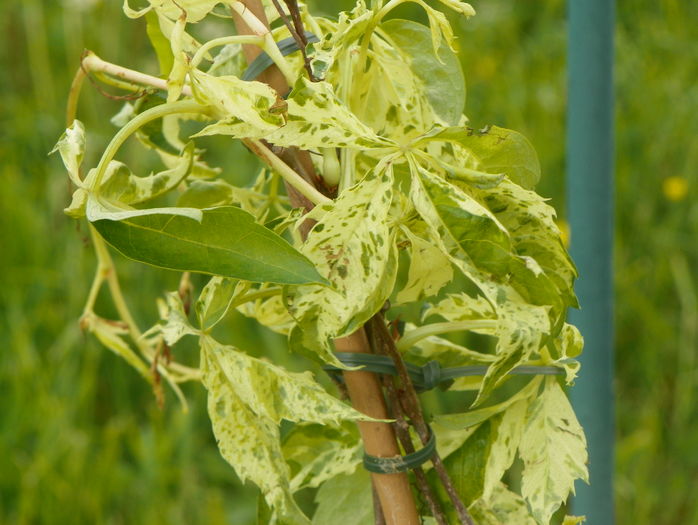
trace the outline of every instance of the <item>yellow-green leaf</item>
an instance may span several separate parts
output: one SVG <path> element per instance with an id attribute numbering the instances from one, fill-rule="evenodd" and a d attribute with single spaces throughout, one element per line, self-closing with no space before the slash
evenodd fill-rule
<path id="1" fill-rule="evenodd" d="M 537 522 L 541 525 L 547 525 L 552 515 L 574 490 L 574 480 L 581 479 L 588 482 L 586 439 L 567 398 L 554 377 L 545 380 L 545 387 L 541 395 L 532 402 L 528 409 L 526 424 L 519 450 L 520 456 L 524 463 L 522 475 L 522 495 L 527 502 Z"/>
<path id="2" fill-rule="evenodd" d="M 404 303 L 421 300 L 438 293 L 440 289 L 453 279 L 453 270 L 449 258 L 436 246 L 405 228 L 403 231 L 410 243 L 410 262 L 407 281 L 396 297 L 397 303 Z"/>
<path id="3" fill-rule="evenodd" d="M 396 273 L 396 254 L 388 218 L 393 195 L 393 181 L 389 173 L 370 174 L 355 186 L 342 192 L 337 200 L 317 208 L 314 214 L 320 221 L 314 226 L 301 250 L 316 266 L 321 275 L 331 283 L 331 287 L 302 286 L 288 292 L 287 299 L 291 313 L 300 322 L 296 336 L 301 338 L 300 345 L 318 354 L 323 359 L 335 362 L 329 348 L 329 339 L 352 333 L 381 308 L 392 291 Z"/>
<path id="4" fill-rule="evenodd" d="M 78 120 L 74 120 L 61 136 L 56 144 L 49 154 L 58 151 L 67 170 L 71 181 L 78 187 L 82 186 L 80 175 L 80 167 L 84 157 L 86 140 L 84 125 Z"/>

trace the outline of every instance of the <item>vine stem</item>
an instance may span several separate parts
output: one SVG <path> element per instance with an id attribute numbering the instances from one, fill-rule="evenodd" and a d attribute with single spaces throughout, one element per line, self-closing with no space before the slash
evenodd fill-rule
<path id="1" fill-rule="evenodd" d="M 124 298 L 115 268 L 105 242 L 91 225 L 90 230 L 93 243 L 98 260 L 98 273 L 95 278 L 92 289 L 98 290 L 102 283 L 106 280 L 113 303 L 122 321 L 126 324 L 129 335 L 141 353 L 151 364 L 154 362 L 156 353 L 145 340 L 132 315 Z M 155 368 L 166 380 L 170 385 L 181 403 L 184 411 L 188 411 L 188 403 L 177 383 L 190 380 L 199 380 L 200 372 L 196 370 L 173 362 L 167 366 L 157 363 Z M 89 299 L 83 315 L 91 313 L 94 302 L 90 306 Z M 179 376 L 177 380 L 171 374 L 170 369 Z M 94 298 L 90 294 L 90 300 L 94 301 L 96 294 Z"/>
<path id="2" fill-rule="evenodd" d="M 396 346 L 394 341 L 387 328 L 383 316 L 380 312 L 371 319 L 371 329 L 375 331 L 387 354 L 393 359 L 402 387 L 399 400 L 405 412 L 409 417 L 416 430 L 419 437 L 424 445 L 428 443 L 430 436 L 429 428 L 424 419 L 419 400 L 403 359 Z M 461 500 L 439 455 L 436 451 L 431 459 L 435 470 L 455 509 L 461 525 L 475 525 L 467 509 Z"/>
<path id="3" fill-rule="evenodd" d="M 465 321 L 434 323 L 418 327 L 406 333 L 396 344 L 398 351 L 404 351 L 423 339 L 435 335 L 446 333 L 470 330 L 472 331 L 487 330 L 491 330 L 497 327 L 497 321 L 493 320 L 476 320 L 472 321 Z"/>
<path id="4" fill-rule="evenodd" d="M 400 395 L 397 390 L 397 383 L 396 379 L 388 376 L 383 376 L 383 384 L 391 405 L 392 413 L 395 420 L 394 426 L 397 436 L 401 443 L 404 450 L 407 454 L 413 454 L 415 450 L 409 430 L 409 424 L 406 419 L 406 415 L 401 404 Z M 430 487 L 423 469 L 420 466 L 413 469 L 416 483 L 420 493 L 426 500 L 438 525 L 449 525 L 442 508 Z M 370 341 L 374 353 L 381 353 L 385 355 L 382 351 L 383 347 L 379 336 L 369 323 L 366 328 Z"/>
<path id="5" fill-rule="evenodd" d="M 321 193 L 284 162 L 260 141 L 253 139 L 242 140 L 250 149 L 254 153 L 279 174 L 287 182 L 294 188 L 311 202 L 316 205 L 329 203 L 333 201 Z"/>
<path id="6" fill-rule="evenodd" d="M 106 148 L 97 166 L 96 173 L 92 189 L 98 196 L 102 179 L 109 163 L 114 157 L 116 153 L 126 140 L 134 133 L 143 126 L 152 121 L 168 115 L 179 114 L 201 114 L 205 115 L 209 114 L 209 108 L 191 100 L 183 100 L 175 102 L 162 104 L 148 109 L 127 122 L 114 136 Z"/>
<path id="7" fill-rule="evenodd" d="M 150 75 L 105 61 L 90 51 L 87 51 L 82 60 L 81 68 L 85 77 L 87 72 L 97 71 L 134 83 L 155 87 L 167 91 L 167 80 Z M 192 92 L 190 87 L 186 85 L 182 88 L 182 93 L 187 96 L 192 96 Z"/>

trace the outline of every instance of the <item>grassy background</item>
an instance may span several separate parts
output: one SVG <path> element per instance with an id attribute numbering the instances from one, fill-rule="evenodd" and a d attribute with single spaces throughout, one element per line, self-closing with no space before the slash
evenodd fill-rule
<path id="1" fill-rule="evenodd" d="M 70 195 L 59 159 L 46 156 L 62 130 L 65 97 L 82 48 L 89 48 L 110 61 L 156 71 L 141 21 L 130 21 L 120 14 L 120 1 L 3 1 L 1 7 L 0 96 L 0 524 L 247 524 L 252 518 L 255 490 L 241 485 L 216 451 L 205 412 L 203 390 L 194 384 L 186 389 L 192 410 L 184 415 L 170 395 L 164 411 L 158 409 L 147 385 L 121 361 L 78 330 L 77 322 L 95 265 L 84 231 L 61 213 Z M 616 314 L 617 465 L 616 492 L 619 524 L 698 525 L 698 505 L 693 498 L 698 480 L 698 420 L 695 416 L 698 339 L 698 74 L 698 3 L 676 0 L 619 0 L 617 25 Z M 478 16 L 467 23 L 455 20 L 468 87 L 467 112 L 475 126 L 493 123 L 523 131 L 538 149 L 545 174 L 538 191 L 550 197 L 564 218 L 565 8 L 564 1 L 527 2 L 474 0 Z M 139 319 L 154 319 L 152 297 L 176 286 L 176 275 L 156 272 L 118 259 L 124 287 Z M 81 119 L 93 124 L 115 113 L 120 105 L 87 88 L 80 112 Z M 93 156 L 115 129 L 89 125 Z M 250 326 L 236 321 L 233 329 L 252 345 Z M 322 2 L 324 11 L 351 3 Z M 101 301 L 101 311 L 109 314 L 109 303 Z M 221 158 L 229 171 L 236 165 Z"/>

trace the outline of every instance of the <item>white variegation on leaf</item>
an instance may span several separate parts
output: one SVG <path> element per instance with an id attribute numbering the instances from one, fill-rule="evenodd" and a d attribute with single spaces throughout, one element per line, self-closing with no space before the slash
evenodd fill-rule
<path id="1" fill-rule="evenodd" d="M 68 172 L 70 179 L 76 186 L 81 187 L 82 183 L 80 175 L 80 168 L 84 157 L 86 141 L 84 124 L 76 119 L 65 131 L 49 154 L 52 154 L 58 151 L 62 159 L 64 165 Z"/>
<path id="2" fill-rule="evenodd" d="M 241 45 L 222 47 L 218 54 L 198 53 L 202 45 L 186 31 L 189 26 L 232 6 L 215 0 L 145 0 L 137 10 L 124 0 L 124 10 L 129 17 L 146 16 L 146 27 L 160 66 L 160 80 L 111 64 L 121 80 L 167 87 L 167 105 L 151 92 L 120 114 L 121 129 L 100 163 L 99 186 L 96 168 L 81 176 L 86 132 L 76 120 L 55 145 L 77 190 L 66 213 L 90 220 L 101 264 L 81 323 L 106 346 L 127 360 L 153 385 L 158 373 L 182 395 L 174 382 L 200 378 L 208 391 L 208 410 L 220 452 L 242 478 L 258 484 L 265 499 L 258 521 L 275 525 L 311 525 L 293 498 L 295 491 L 318 488 L 314 524 L 363 524 L 371 519 L 369 475 L 360 467 L 361 447 L 354 422 L 367 418 L 330 394 L 307 372 L 299 374 L 214 340 L 210 334 L 232 310 L 288 337 L 291 348 L 315 360 L 343 367 L 334 354 L 333 340 L 353 333 L 392 300 L 410 322 L 395 343 L 407 362 L 422 365 L 434 359 L 443 367 L 478 366 L 480 375 L 455 379 L 448 389 L 478 391 L 474 407 L 468 412 L 435 416 L 432 426 L 447 467 L 478 525 L 546 525 L 579 478 L 588 479 L 584 435 L 556 378 L 512 379 L 507 386 L 527 385 L 503 401 L 504 388 L 493 394 L 518 364 L 556 366 L 565 372 L 568 385 L 575 379 L 583 340 L 577 329 L 564 323 L 567 308 L 578 304 L 572 286 L 577 273 L 560 238 L 553 209 L 532 190 L 541 173 L 534 147 L 520 134 L 494 125 L 472 130 L 464 114 L 465 87 L 449 20 L 436 6 L 469 18 L 474 9 L 460 0 L 371 2 L 360 0 L 336 21 L 311 16 L 305 3 L 298 4 L 305 27 L 321 40 L 305 49 L 318 82 L 307 79 L 302 52 L 273 58 L 293 89 L 280 94 L 265 83 L 240 79 L 245 66 Z M 109 321 L 93 313 L 94 299 L 105 278 L 103 268 L 115 271 L 103 241 L 133 260 L 163 268 L 212 275 L 196 300 L 194 328 L 176 292 L 159 301 L 161 322 L 141 336 L 125 304 L 120 305 L 123 321 Z M 193 137 L 223 135 L 223 139 L 247 139 L 270 164 L 245 188 L 230 182 L 248 174 L 227 173 L 225 180 L 202 159 L 206 151 L 186 142 L 191 120 L 206 126 Z M 162 159 L 166 170 L 140 178 L 113 157 L 130 133 Z M 173 345 L 187 334 L 200 337 L 201 372 L 157 361 L 164 344 Z M 280 189 L 281 173 L 318 206 L 305 216 Z M 385 16 L 401 3 L 415 3 L 426 12 L 428 26 Z M 289 173 L 295 166 L 280 148 L 307 150 L 317 173 Z M 522 497 L 500 482 L 517 455 L 523 460 Z M 271 2 L 262 2 L 267 19 L 276 21 L 264 49 L 290 35 Z M 162 208 L 138 209 L 157 197 Z M 207 72 L 199 70 L 200 57 L 212 62 Z M 299 224 L 314 224 L 307 237 Z M 290 426 L 281 440 L 280 421 Z"/>
<path id="3" fill-rule="evenodd" d="M 407 228 L 401 229 L 410 243 L 410 263 L 407 281 L 403 288 L 397 295 L 396 299 L 398 304 L 421 300 L 425 298 L 437 294 L 439 290 L 453 279 L 453 269 L 450 261 L 446 255 L 431 243 L 414 234 Z"/>
<path id="4" fill-rule="evenodd" d="M 423 319 L 426 319 L 433 315 L 437 315 L 442 317 L 448 321 L 455 322 L 472 320 L 477 319 L 495 319 L 497 315 L 491 304 L 484 298 L 480 296 L 473 297 L 464 292 L 448 294 L 445 298 L 435 305 L 430 305 L 424 312 Z"/>
<path id="5" fill-rule="evenodd" d="M 253 318 L 260 324 L 279 334 L 288 335 L 291 330 L 296 323 L 288 311 L 280 293 L 271 297 L 247 302 L 237 307 L 238 311 L 247 317 Z"/>
<path id="6" fill-rule="evenodd" d="M 199 331 L 192 327 L 185 312 L 181 297 L 179 296 L 178 292 L 167 292 L 165 299 L 165 306 L 162 310 L 161 316 L 163 320 L 163 324 L 156 325 L 168 346 L 172 346 L 177 343 L 180 339 L 186 335 L 198 335 Z"/>
<path id="7" fill-rule="evenodd" d="M 396 273 L 395 250 L 388 215 L 393 195 L 393 182 L 390 172 L 379 174 L 369 174 L 355 186 L 346 190 L 330 205 L 324 206 L 323 215 L 311 231 L 301 250 L 315 265 L 321 275 L 330 282 L 331 286 L 302 286 L 290 291 L 287 298 L 291 313 L 298 322 L 303 334 L 302 344 L 324 359 L 335 362 L 329 351 L 329 340 L 353 332 L 381 308 L 392 291 Z"/>
<path id="8" fill-rule="evenodd" d="M 523 437 L 519 448 L 520 456 L 524 463 L 522 475 L 522 494 L 532 511 L 533 516 L 540 525 L 547 525 L 552 515 L 574 490 L 574 479 L 581 479 L 588 482 L 586 439 L 568 400 L 555 378 L 547 378 L 543 392 L 529 405 Z"/>
<path id="9" fill-rule="evenodd" d="M 503 483 L 499 482 L 494 487 L 488 497 L 484 496 L 473 503 L 469 509 L 473 516 L 477 521 L 478 525 L 537 525 L 535 520 L 531 516 L 525 501 L 520 495 L 512 491 Z"/>
<path id="10" fill-rule="evenodd" d="M 237 280 L 214 275 L 203 288 L 195 305 L 195 310 L 200 328 L 204 331 L 209 331 L 224 318 L 237 294 L 238 284 Z"/>
<path id="11" fill-rule="evenodd" d="M 201 369 L 203 374 L 202 381 L 208 392 L 208 411 L 217 443 L 222 456 L 235 470 L 242 481 L 249 479 L 260 488 L 268 505 L 273 509 L 273 518 L 271 523 L 302 525 L 309 525 L 310 521 L 304 515 L 293 498 L 290 489 L 290 472 L 282 454 L 279 428 L 277 423 L 254 412 L 250 406 L 246 405 L 226 373 L 225 365 L 220 362 L 216 354 L 217 344 L 208 338 L 202 338 Z"/>
<path id="12" fill-rule="evenodd" d="M 283 440 L 283 455 L 291 467 L 292 475 L 290 485 L 293 492 L 307 488 L 316 488 L 326 481 L 339 475 L 353 473 L 360 464 L 363 456 L 363 449 L 356 426 L 351 424 L 344 424 L 340 426 L 326 426 L 315 424 L 297 424 Z"/>
<path id="13" fill-rule="evenodd" d="M 220 122 L 208 126 L 195 136 L 219 134 L 230 134 L 241 137 L 255 137 L 261 137 L 273 131 L 285 123 L 282 115 L 274 112 L 273 108 L 277 101 L 277 96 L 274 90 L 264 83 L 253 81 L 245 81 L 233 76 L 213 76 L 198 70 L 192 70 L 190 74 L 194 96 L 201 104 L 208 105 L 213 108 Z M 236 125 L 245 131 L 237 135 L 227 132 L 228 129 L 235 129 Z"/>
<path id="14" fill-rule="evenodd" d="M 124 0 L 124 10 L 127 15 L 132 18 L 136 18 L 144 15 L 151 10 L 155 10 L 160 15 L 174 21 L 181 16 L 183 11 L 186 12 L 188 20 L 193 23 L 198 22 L 213 10 L 215 6 L 222 3 L 221 0 L 178 0 L 175 2 L 171 0 L 149 0 L 149 7 L 136 10 L 131 8 L 129 4 L 129 0 Z"/>
<path id="15" fill-rule="evenodd" d="M 298 82 L 286 100 L 277 103 L 276 97 L 271 98 L 260 98 L 265 101 L 262 107 L 261 120 L 237 114 L 231 102 L 223 108 L 221 103 L 216 104 L 215 98 L 203 96 L 205 88 L 211 91 L 210 87 L 223 82 L 209 79 L 204 89 L 201 77 L 202 73 L 195 73 L 197 92 L 202 93 L 201 100 L 208 101 L 221 111 L 220 121 L 205 128 L 197 135 L 223 134 L 239 138 L 262 138 L 277 146 L 307 148 L 328 147 L 349 147 L 361 149 L 367 149 L 390 146 L 392 142 L 380 137 L 360 120 L 339 100 L 330 84 L 326 82 L 311 82 L 304 78 L 299 78 Z M 224 89 L 233 89 L 233 84 L 245 82 L 232 77 L 213 77 L 217 79 L 225 78 L 229 86 Z M 245 102 L 249 112 L 249 100 Z M 243 85 L 239 85 L 237 89 L 243 89 Z"/>
<path id="16" fill-rule="evenodd" d="M 568 385 L 572 385 L 581 366 L 580 362 L 574 358 L 581 353 L 584 342 L 579 330 L 575 326 L 565 323 L 555 340 L 552 347 L 557 350 L 556 360 L 552 363 L 563 368 L 565 372 L 565 380 Z"/>
<path id="17" fill-rule="evenodd" d="M 206 353 L 209 359 L 215 359 L 217 366 L 242 402 L 261 418 L 266 418 L 278 425 L 282 419 L 297 422 L 302 421 L 326 424 L 335 424 L 347 420 L 371 420 L 325 391 L 323 387 L 314 380 L 310 372 L 293 373 L 266 360 L 253 357 L 231 346 L 219 344 L 208 335 L 203 335 L 201 339 L 202 352 Z"/>
<path id="18" fill-rule="evenodd" d="M 491 498 L 505 473 L 511 466 L 516 456 L 526 420 L 527 409 L 531 398 L 524 398 L 512 404 L 498 417 L 500 421 L 497 427 L 496 434 L 487 462 L 485 471 L 484 486 L 482 497 L 487 500 Z"/>

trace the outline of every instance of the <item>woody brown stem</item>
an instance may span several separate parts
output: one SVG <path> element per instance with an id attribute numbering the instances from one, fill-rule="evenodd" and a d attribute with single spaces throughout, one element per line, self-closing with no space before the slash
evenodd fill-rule
<path id="1" fill-rule="evenodd" d="M 420 439 L 425 446 L 429 440 L 430 436 L 429 426 L 425 422 L 417 394 L 404 362 L 386 325 L 383 315 L 379 312 L 371 320 L 371 330 L 375 331 L 376 339 L 382 346 L 386 354 L 392 358 L 396 368 L 401 385 L 399 401 L 415 428 Z M 439 455 L 436 451 L 432 457 L 432 463 L 436 472 L 454 507 L 462 525 L 475 525 L 467 509 L 461 500 Z"/>
<path id="2" fill-rule="evenodd" d="M 372 474 L 372 479 L 378 496 L 386 525 L 420 525 L 420 520 L 409 484 L 409 479 L 405 473 L 397 474 Z M 344 372 L 344 379 L 353 407 L 359 411 L 375 419 L 390 419 L 378 376 L 372 373 L 360 371 Z M 380 457 L 394 457 L 401 454 L 392 426 L 388 423 L 380 422 L 359 422 L 358 426 L 363 440 L 365 449 L 368 454 Z M 316 185 L 319 180 L 307 151 L 293 149 L 283 160 L 310 183 Z M 369 342 L 363 328 L 348 336 L 335 340 L 336 351 L 371 353 Z M 287 93 L 288 85 L 278 68 L 272 66 L 257 79 L 265 82 L 281 94 Z M 260 0 L 246 0 L 242 2 L 268 29 L 269 25 Z M 252 30 L 238 13 L 233 9 L 233 16 L 238 34 L 252 34 Z M 311 208 L 313 204 L 298 198 L 298 192 L 288 191 L 291 203 L 295 207 Z M 243 52 L 249 64 L 261 52 L 257 46 L 243 45 Z M 306 236 L 309 228 L 304 228 Z"/>

